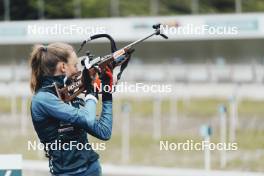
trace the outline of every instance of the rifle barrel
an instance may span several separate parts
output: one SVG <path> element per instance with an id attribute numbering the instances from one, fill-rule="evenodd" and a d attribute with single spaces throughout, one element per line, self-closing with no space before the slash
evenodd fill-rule
<path id="1" fill-rule="evenodd" d="M 122 48 L 122 49 L 126 48 L 130 48 L 139 43 L 144 41 L 145 40 L 153 36 L 153 35 L 157 35 L 157 32 L 159 31 L 155 31 L 155 32 L 141 39 L 139 39 L 128 45 Z"/>

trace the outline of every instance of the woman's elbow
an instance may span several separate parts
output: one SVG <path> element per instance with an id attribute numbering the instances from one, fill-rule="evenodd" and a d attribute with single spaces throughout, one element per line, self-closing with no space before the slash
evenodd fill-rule
<path id="1" fill-rule="evenodd" d="M 100 139 L 106 141 L 110 140 L 112 135 L 112 131 L 110 130 L 105 132 L 100 136 Z"/>

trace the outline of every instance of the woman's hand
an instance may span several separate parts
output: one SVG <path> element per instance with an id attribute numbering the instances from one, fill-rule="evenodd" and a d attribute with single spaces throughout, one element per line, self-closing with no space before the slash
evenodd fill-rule
<path id="1" fill-rule="evenodd" d="M 112 90 L 113 82 L 113 70 L 109 68 L 111 67 L 107 66 L 106 67 L 104 74 L 103 72 L 101 76 L 102 84 L 103 86 L 108 85 Z"/>
<path id="2" fill-rule="evenodd" d="M 113 84 L 113 70 L 109 67 L 111 66 L 106 66 L 105 73 L 104 71 L 101 75 L 102 87 L 103 85 L 102 90 L 102 100 L 104 101 L 108 100 L 112 100 Z"/>
<path id="3" fill-rule="evenodd" d="M 86 95 L 91 94 L 95 96 L 97 99 L 98 97 L 98 96 L 95 90 L 94 91 L 93 81 L 90 74 L 88 69 L 84 68 L 82 72 L 83 82 L 86 92 Z"/>

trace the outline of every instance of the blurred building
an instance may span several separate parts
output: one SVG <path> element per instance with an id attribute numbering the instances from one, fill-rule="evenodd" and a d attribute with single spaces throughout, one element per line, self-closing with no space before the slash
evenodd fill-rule
<path id="1" fill-rule="evenodd" d="M 257 13 L 253 14 L 236 14 L 214 15 L 171 16 L 155 17 L 140 17 L 112 18 L 60 20 L 22 21 L 0 22 L 0 54 L 1 52 L 0 64 L 10 67 L 3 69 L 5 72 L 1 77 L 2 80 L 7 80 L 12 78 L 13 70 L 12 65 L 22 65 L 19 70 L 25 70 L 26 74 L 18 74 L 21 78 L 17 79 L 27 80 L 24 76 L 29 75 L 27 67 L 29 54 L 33 45 L 37 43 L 46 44 L 59 41 L 71 43 L 77 50 L 83 40 L 96 33 L 107 33 L 113 36 L 120 47 L 147 35 L 153 31 L 152 25 L 158 23 L 164 24 L 163 31 L 170 37 L 166 41 L 162 38 L 158 36 L 152 38 L 136 47 L 136 51 L 133 59 L 131 65 L 138 69 L 141 64 L 148 65 L 155 70 L 156 80 L 161 81 L 190 82 L 262 82 L 264 74 L 262 70 L 264 50 L 262 48 L 262 44 L 264 36 L 264 14 Z M 107 40 L 100 39 L 90 42 L 79 55 L 83 55 L 89 49 L 95 56 L 102 56 L 110 52 L 110 46 Z M 138 79 L 131 68 L 129 74 L 125 75 L 132 80 Z M 164 66 L 170 65 L 170 77 L 164 75 Z M 147 75 L 151 70 L 147 70 L 143 69 L 138 71 L 142 75 Z M 224 30 L 220 30 L 220 34 L 213 30 L 220 28 Z M 200 29 L 205 31 L 196 32 L 195 29 Z M 151 78 L 146 76 L 146 81 Z"/>

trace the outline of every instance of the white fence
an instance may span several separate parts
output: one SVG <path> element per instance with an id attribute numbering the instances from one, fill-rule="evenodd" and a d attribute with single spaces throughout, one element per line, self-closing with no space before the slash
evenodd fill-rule
<path id="1" fill-rule="evenodd" d="M 211 83 L 211 82 L 246 83 L 262 83 L 264 80 L 264 70 L 262 65 L 258 65 L 254 64 L 250 65 L 233 65 L 195 64 L 171 65 L 165 64 L 155 65 L 151 64 L 145 65 L 130 64 L 123 74 L 124 80 L 129 81 L 158 82 L 206 82 Z M 0 66 L 1 73 L 0 76 L 0 81 L 3 82 L 20 81 L 24 81 L 29 80 L 30 75 L 30 71 L 28 67 L 24 65 L 20 66 L 14 66 Z"/>
<path id="2" fill-rule="evenodd" d="M 255 82 L 259 83 L 263 82 L 264 74 L 264 70 L 262 65 L 253 65 L 255 64 L 249 65 L 222 65 L 200 64 L 166 65 L 129 65 L 128 69 L 125 72 L 124 77 L 126 80 L 133 81 L 138 80 L 147 81 L 170 82 L 168 81 L 177 82 L 218 82 L 241 83 L 250 83 Z"/>

